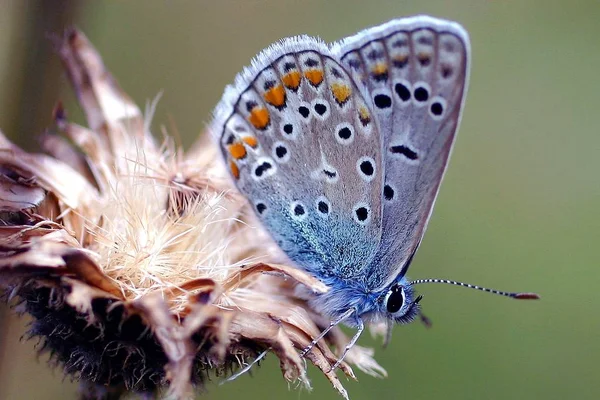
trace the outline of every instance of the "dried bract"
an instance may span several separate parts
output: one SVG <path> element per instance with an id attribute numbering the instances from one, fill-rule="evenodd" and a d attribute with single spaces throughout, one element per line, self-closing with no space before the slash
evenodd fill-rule
<path id="1" fill-rule="evenodd" d="M 55 110 L 56 132 L 42 135 L 43 154 L 30 154 L 15 146 L 0 133 L 0 286 L 18 310 L 34 317 L 29 334 L 40 339 L 54 361 L 87 390 L 86 398 L 126 392 L 151 393 L 162 391 L 175 398 L 186 398 L 211 373 L 223 376 L 267 349 L 279 358 L 284 379 L 309 384 L 299 352 L 329 323 L 308 306 L 306 296 L 328 290 L 322 283 L 298 269 L 285 265 L 285 259 L 251 217 L 244 200 L 229 186 L 213 146 L 201 141 L 187 154 L 177 148 L 169 136 L 159 145 L 150 132 L 149 122 L 106 70 L 100 57 L 81 32 L 72 30 L 56 46 L 87 119 L 88 128 L 69 121 L 61 104 Z M 348 339 L 338 329 L 307 355 L 343 396 L 347 394 L 330 366 L 337 359 L 330 348 L 342 349 Z M 356 347 L 346 360 L 373 375 L 384 374 L 367 349 Z M 354 376 L 348 364 L 342 363 L 342 370 L 349 376 Z"/>

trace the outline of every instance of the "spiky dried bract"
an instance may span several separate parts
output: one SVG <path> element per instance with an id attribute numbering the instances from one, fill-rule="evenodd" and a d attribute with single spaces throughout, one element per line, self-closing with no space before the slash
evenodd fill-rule
<path id="1" fill-rule="evenodd" d="M 84 111 L 89 129 L 69 121 L 60 103 L 55 110 L 56 132 L 42 135 L 43 154 L 30 154 L 17 147 L 0 134 L 0 284 L 19 310 L 33 316 L 30 335 L 42 339 L 42 346 L 67 373 L 82 382 L 85 399 L 127 392 L 150 393 L 163 390 L 175 398 L 186 398 L 211 372 L 223 375 L 238 367 L 240 359 L 251 360 L 267 348 L 279 358 L 285 380 L 309 383 L 299 353 L 329 322 L 309 307 L 307 301 L 311 294 L 329 290 L 319 280 L 276 260 L 285 260 L 249 215 L 245 201 L 231 189 L 213 147 L 200 141 L 185 155 L 168 136 L 160 146 L 150 133 L 149 124 L 154 105 L 150 105 L 146 119 L 106 70 L 99 55 L 80 32 L 72 30 L 56 46 Z M 336 328 L 326 341 L 319 344 L 306 356 L 323 372 L 342 395 L 348 396 L 330 365 L 337 360 L 330 347 L 340 350 L 348 339 Z M 373 376 L 385 374 L 368 349 L 356 346 L 346 359 Z M 345 362 L 340 368 L 351 378 L 355 375 Z"/>

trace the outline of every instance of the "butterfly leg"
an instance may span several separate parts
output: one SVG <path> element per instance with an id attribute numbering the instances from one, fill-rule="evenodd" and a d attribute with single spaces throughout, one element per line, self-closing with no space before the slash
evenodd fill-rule
<path id="1" fill-rule="evenodd" d="M 341 356 L 332 367 L 330 371 L 334 371 L 341 363 L 346 356 L 349 350 L 354 346 L 358 339 L 361 335 L 364 329 L 364 324 L 361 318 L 357 316 L 356 318 L 358 327 L 357 326 L 357 331 L 348 344 L 345 348 Z"/>
<path id="2" fill-rule="evenodd" d="M 389 344 L 391 342 L 393 327 L 394 326 L 392 322 L 391 321 L 387 321 L 387 325 L 386 336 L 383 344 L 383 348 L 386 348 Z"/>
<path id="3" fill-rule="evenodd" d="M 330 322 L 330 324 L 321 334 L 311 341 L 311 342 L 300 354 L 301 357 L 303 357 L 322 339 L 327 335 L 331 329 L 339 324 L 348 318 L 357 311 L 353 307 L 334 320 Z"/>
<path id="4" fill-rule="evenodd" d="M 272 348 L 270 347 L 264 351 L 257 356 L 255 360 L 254 360 L 249 364 L 244 367 L 239 371 L 231 376 L 220 383 L 220 385 L 230 382 L 236 379 L 245 373 L 249 371 L 256 364 L 263 359 Z"/>

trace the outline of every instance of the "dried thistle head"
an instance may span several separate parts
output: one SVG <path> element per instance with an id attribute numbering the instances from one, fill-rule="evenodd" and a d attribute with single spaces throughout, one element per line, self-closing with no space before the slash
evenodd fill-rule
<path id="1" fill-rule="evenodd" d="M 284 263 L 285 259 L 252 219 L 244 200 L 230 186 L 213 145 L 201 140 L 185 154 L 166 133 L 160 145 L 149 131 L 152 104 L 145 117 L 105 69 L 100 57 L 81 32 L 69 31 L 58 45 L 58 51 L 90 125 L 86 128 L 69 121 L 61 105 L 55 109 L 56 133 L 45 133 L 41 141 L 44 154 L 30 154 L 15 146 L 0 133 L 0 287 L 20 312 L 33 316 L 29 335 L 41 338 L 44 348 L 67 374 L 80 381 L 92 397 L 110 393 L 167 391 L 174 398 L 186 398 L 210 373 L 225 375 L 266 350 L 278 356 L 284 379 L 309 385 L 304 363 L 299 354 L 329 321 L 310 308 L 307 301 L 311 294 L 329 290 L 315 278 Z M 330 366 L 337 359 L 330 347 L 341 349 L 348 340 L 338 328 L 305 356 L 324 373 L 338 391 L 346 397 L 346 392 Z M 346 360 L 373 376 L 386 373 L 373 359 L 371 350 L 355 346 Z M 340 366 L 346 375 L 355 377 L 348 363 Z"/>

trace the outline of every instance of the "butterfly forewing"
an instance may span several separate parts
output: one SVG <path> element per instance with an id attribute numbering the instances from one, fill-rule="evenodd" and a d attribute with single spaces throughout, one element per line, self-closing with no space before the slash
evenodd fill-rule
<path id="1" fill-rule="evenodd" d="M 367 279 L 373 289 L 387 285 L 410 260 L 423 236 L 447 163 L 459 122 L 468 78 L 469 44 L 467 33 L 455 23 L 424 17 L 413 17 L 394 21 L 362 32 L 339 43 L 333 50 L 361 89 L 376 117 L 382 138 L 382 152 L 385 174 L 381 197 L 383 204 L 383 227 L 381 244 L 374 262 L 369 269 Z"/>
<path id="2" fill-rule="evenodd" d="M 359 277 L 375 255 L 381 239 L 381 231 L 383 168 L 380 136 L 370 107 L 345 69 L 335 59 L 326 46 L 307 36 L 285 40 L 271 47 L 258 56 L 251 67 L 238 76 L 235 87 L 229 87 L 216 111 L 212 130 L 219 142 L 222 153 L 238 188 L 248 199 L 258 216 L 279 245 L 298 265 L 323 277 L 331 276 L 348 278 Z"/>

